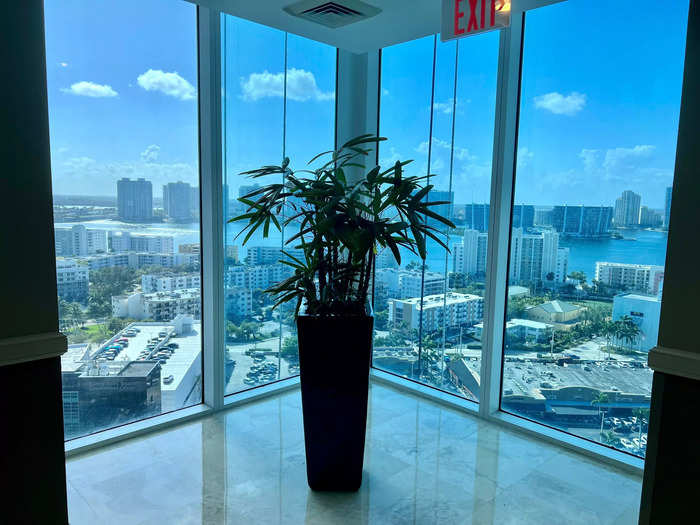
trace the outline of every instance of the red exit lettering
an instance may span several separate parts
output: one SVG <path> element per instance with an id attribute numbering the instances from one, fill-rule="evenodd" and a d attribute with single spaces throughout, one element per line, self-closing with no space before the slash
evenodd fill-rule
<path id="1" fill-rule="evenodd" d="M 469 0 L 469 16 L 466 30 L 460 26 L 460 20 L 465 17 L 466 13 L 462 10 L 461 5 L 464 0 L 455 0 L 454 21 L 454 31 L 455 35 L 460 35 L 466 33 L 482 30 L 486 28 L 486 2 L 490 4 L 489 8 L 490 14 L 489 21 L 490 28 L 496 25 L 495 15 L 497 10 L 501 10 L 505 4 L 504 0 Z M 500 6 L 496 6 L 496 2 L 500 2 Z M 478 18 L 477 13 L 480 15 Z"/>

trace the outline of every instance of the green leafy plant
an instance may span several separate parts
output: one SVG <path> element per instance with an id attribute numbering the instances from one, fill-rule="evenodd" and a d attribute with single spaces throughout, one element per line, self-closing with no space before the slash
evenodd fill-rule
<path id="1" fill-rule="evenodd" d="M 454 229 L 454 224 L 430 208 L 448 203 L 444 201 L 429 202 L 427 197 L 433 186 L 426 183 L 429 176 L 404 176 L 404 167 L 412 161 L 398 161 L 390 168 L 383 170 L 377 165 L 365 173 L 362 161 L 372 151 L 366 147 L 387 139 L 363 134 L 349 141 L 337 150 L 321 153 L 312 159 L 309 164 L 331 157 L 318 168 L 294 171 L 289 168 L 289 159 L 285 158 L 281 166 L 266 166 L 242 173 L 254 179 L 272 175 L 282 175 L 282 182 L 269 184 L 237 199 L 247 207 L 245 213 L 228 221 L 247 221 L 246 225 L 239 235 L 244 234 L 244 246 L 260 228 L 264 237 L 268 237 L 271 225 L 280 230 L 294 224 L 299 230 L 285 242 L 286 246 L 303 250 L 303 261 L 282 250 L 286 258 L 279 261 L 295 269 L 292 276 L 265 291 L 275 296 L 276 306 L 295 300 L 297 316 L 303 303 L 307 315 L 366 315 L 367 298 L 376 254 L 387 247 L 400 265 L 401 260 L 400 247 L 426 259 L 426 238 L 430 237 L 447 250 L 446 244 L 439 238 L 440 231 L 428 223 L 428 218 Z M 351 176 L 362 172 L 360 177 Z"/>

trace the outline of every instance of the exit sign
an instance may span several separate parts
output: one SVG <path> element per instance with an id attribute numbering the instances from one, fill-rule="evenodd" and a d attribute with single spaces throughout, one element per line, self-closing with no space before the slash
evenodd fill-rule
<path id="1" fill-rule="evenodd" d="M 511 0 L 442 0 L 442 21 L 441 40 L 445 41 L 503 28 L 508 27 L 510 23 Z"/>

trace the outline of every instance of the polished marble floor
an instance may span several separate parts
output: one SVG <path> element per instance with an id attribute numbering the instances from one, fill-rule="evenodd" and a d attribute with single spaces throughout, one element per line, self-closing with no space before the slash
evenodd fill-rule
<path id="1" fill-rule="evenodd" d="M 67 462 L 70 524 L 351 524 L 534 524 L 539 525 L 582 524 L 636 524 L 641 487 L 640 479 L 553 446 L 486 423 L 464 413 L 374 383 L 371 389 L 364 478 L 360 492 L 349 494 L 311 493 L 306 484 L 300 394 L 298 390 L 249 404 L 201 420 L 76 457 Z"/>

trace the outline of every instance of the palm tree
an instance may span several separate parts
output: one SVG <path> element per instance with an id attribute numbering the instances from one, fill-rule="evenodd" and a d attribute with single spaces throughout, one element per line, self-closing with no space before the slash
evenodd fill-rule
<path id="1" fill-rule="evenodd" d="M 604 412 L 601 412 L 601 404 L 610 402 L 607 393 L 599 391 L 597 395 L 591 400 L 591 405 L 597 405 L 598 409 L 598 414 L 601 420 L 600 429 L 601 440 L 602 442 L 603 426 L 603 418 Z"/>
<path id="2" fill-rule="evenodd" d="M 634 343 L 641 332 L 640 328 L 638 326 L 630 316 L 625 315 L 620 319 L 621 325 L 621 335 L 623 340 L 628 343 L 628 348 L 632 349 L 631 348 Z"/>

